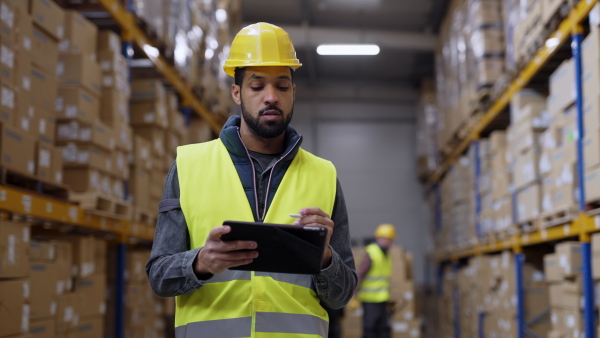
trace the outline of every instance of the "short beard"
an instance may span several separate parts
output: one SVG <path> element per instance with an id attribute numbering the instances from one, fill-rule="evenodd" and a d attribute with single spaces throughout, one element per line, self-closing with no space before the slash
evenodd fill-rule
<path id="1" fill-rule="evenodd" d="M 246 123 L 253 132 L 260 137 L 269 139 L 274 138 L 279 136 L 286 131 L 287 127 L 290 123 L 292 119 L 293 115 L 293 106 L 287 118 L 283 113 L 278 107 L 272 106 L 267 107 L 259 112 L 258 116 L 255 118 L 246 110 L 242 99 L 241 105 L 242 117 Z M 272 109 L 279 110 L 284 118 L 282 122 L 276 121 L 268 121 L 261 124 L 260 119 L 265 110 L 269 110 Z"/>

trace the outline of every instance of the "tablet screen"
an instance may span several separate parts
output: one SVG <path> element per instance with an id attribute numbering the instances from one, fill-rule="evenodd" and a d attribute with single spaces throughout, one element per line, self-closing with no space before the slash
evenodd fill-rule
<path id="1" fill-rule="evenodd" d="M 232 221 L 226 221 L 222 223 L 231 227 L 231 232 L 221 236 L 222 241 L 241 240 L 251 240 L 257 242 L 257 250 L 260 255 L 249 264 L 231 268 L 231 270 L 240 270 L 287 273 L 308 274 L 320 274 L 326 239 L 327 230 L 325 227 L 309 226 L 301 226 L 265 223 Z"/>

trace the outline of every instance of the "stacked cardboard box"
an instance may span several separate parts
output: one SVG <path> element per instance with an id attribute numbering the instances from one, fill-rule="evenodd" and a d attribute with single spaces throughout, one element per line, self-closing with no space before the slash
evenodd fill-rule
<path id="1" fill-rule="evenodd" d="M 578 242 L 563 242 L 556 245 L 555 253 L 544 256 L 544 268 L 546 277 L 549 284 L 549 297 L 551 309 L 552 323 L 552 337 L 583 337 L 584 332 L 583 317 L 583 301 L 581 259 L 581 244 Z"/>
<path id="2" fill-rule="evenodd" d="M 32 57 L 34 52 L 41 53 L 48 52 L 49 61 L 56 52 L 56 43 L 58 36 L 47 33 L 57 27 L 55 20 L 62 13 L 54 7 L 42 8 L 39 1 L 24 2 L 10 1 L 3 1 L 0 8 L 1 16 L 0 50 L 2 54 L 0 84 L 0 107 L 1 149 L 2 155 L 0 160 L 2 165 L 14 171 L 27 175 L 36 175 L 46 182 L 61 184 L 61 155 L 53 148 L 55 122 L 52 110 L 54 97 L 53 90 L 56 86 L 53 76 L 55 69 L 48 61 Z M 38 16 L 34 23 L 30 14 L 34 12 Z M 45 21 L 44 26 L 39 23 Z M 34 93 L 35 88 L 39 91 Z"/>
<path id="3" fill-rule="evenodd" d="M 480 109 L 480 104 L 486 93 L 501 76 L 504 72 L 504 37 L 502 13 L 502 1 L 462 0 L 455 0 L 450 3 L 448 14 L 442 24 L 436 55 L 438 60 L 436 64 L 438 105 L 443 117 L 439 122 L 440 130 L 438 137 L 439 148 L 442 149 L 456 134 L 459 130 L 469 123 L 472 113 Z M 462 48 L 455 48 L 458 44 Z"/>
<path id="4" fill-rule="evenodd" d="M 149 171 L 150 182 L 164 182 L 165 174 L 166 140 L 167 130 L 169 123 L 169 119 L 167 107 L 167 96 L 165 88 L 160 79 L 134 79 L 132 83 L 131 112 L 131 124 L 133 128 L 135 136 L 141 137 L 150 142 L 151 148 L 150 156 L 152 167 Z M 156 207 L 162 196 L 162 184 L 151 184 L 149 194 L 149 206 Z"/>
<path id="5" fill-rule="evenodd" d="M 437 99 L 435 91 L 435 83 L 431 80 L 424 80 L 421 85 L 421 89 L 418 102 L 417 121 L 417 162 L 419 178 L 426 179 L 437 167 L 439 163 L 437 143 L 435 140 L 438 132 L 437 127 L 437 121 L 439 117 L 439 112 L 437 106 Z"/>
<path id="6" fill-rule="evenodd" d="M 33 336 L 47 337 L 62 336 L 83 336 L 98 337 L 103 334 L 103 322 L 106 309 L 105 291 L 106 285 L 106 275 L 102 269 L 106 266 L 106 242 L 89 237 L 70 237 L 63 241 L 64 236 L 60 237 L 53 235 L 42 235 L 43 240 L 32 241 L 30 246 L 31 270 L 31 326 L 30 331 Z"/>
<path id="7" fill-rule="evenodd" d="M 471 246 L 477 239 L 475 195 L 475 152 L 474 148 L 470 148 L 467 155 L 463 156 L 450 170 L 442 182 L 441 187 L 441 219 L 442 225 L 440 231 L 436 237 L 439 242 L 435 247 L 442 248 L 451 250 Z"/>
<path id="8" fill-rule="evenodd" d="M 507 132 L 509 165 L 512 171 L 511 184 L 514 190 L 515 202 L 515 221 L 519 226 L 536 220 L 540 216 L 542 209 L 542 201 L 541 178 L 539 164 L 542 151 L 540 140 L 541 134 L 548 125 L 546 98 L 531 90 L 520 90 L 513 98 L 510 105 L 511 113 L 511 124 Z"/>
<path id="9" fill-rule="evenodd" d="M 75 11 L 65 11 L 65 32 L 66 38 L 61 45 L 58 67 L 59 83 L 59 94 L 56 106 L 59 120 L 57 130 L 57 144 L 63 147 L 65 182 L 73 192 L 101 194 L 122 201 L 124 197 L 122 180 L 126 178 L 127 171 L 117 167 L 116 138 L 112 127 L 100 121 L 101 77 L 101 70 L 97 60 L 97 40 L 98 32 L 96 26 Z"/>
<path id="10" fill-rule="evenodd" d="M 23 223 L 0 220 L 0 305 L 0 337 L 4 337 L 21 334 L 29 333 L 31 305 L 29 258 L 30 226 Z"/>
<path id="11" fill-rule="evenodd" d="M 128 251 L 126 260 L 125 281 L 125 336 L 130 337 L 143 337 L 158 338 L 167 336 L 166 331 L 172 331 L 172 327 L 167 328 L 166 324 L 165 315 L 174 312 L 174 298 L 162 298 L 157 296 L 151 289 L 145 270 L 145 266 L 150 256 L 150 250 L 143 250 L 137 249 Z M 107 309 L 108 313 L 106 317 L 105 328 L 105 332 L 109 333 L 114 332 L 114 311 L 115 307 L 114 298 L 109 300 Z M 109 285 L 115 285 L 115 269 L 110 269 L 108 275 Z M 109 251 L 109 257 L 115 255 L 115 251 Z M 115 292 L 114 287 L 108 292 Z"/>
<path id="12" fill-rule="evenodd" d="M 486 336 L 494 337 L 516 337 L 517 320 L 516 288 L 516 273 L 514 257 L 510 252 L 503 252 L 502 254 L 489 256 L 489 265 L 485 264 L 490 275 L 484 275 L 484 288 L 483 293 L 485 309 L 485 318 L 484 327 L 486 331 Z M 523 286 L 525 318 L 529 323 L 528 328 L 540 336 L 545 336 L 550 329 L 550 317 L 547 313 L 548 303 L 547 298 L 548 291 L 543 274 L 532 266 L 526 263 L 523 269 Z M 535 317 L 538 320 L 532 321 Z"/>
<path id="13" fill-rule="evenodd" d="M 600 58 L 600 30 L 598 26 L 591 25 L 591 30 L 589 35 L 584 41 L 582 45 L 582 67 L 584 114 L 584 151 L 585 171 L 584 175 L 586 203 L 594 203 L 600 201 L 600 91 L 600 69 L 598 65 Z"/>

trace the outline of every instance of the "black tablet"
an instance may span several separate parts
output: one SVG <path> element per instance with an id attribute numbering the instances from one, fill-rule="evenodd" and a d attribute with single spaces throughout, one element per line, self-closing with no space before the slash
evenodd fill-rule
<path id="1" fill-rule="evenodd" d="M 243 240 L 256 241 L 259 255 L 251 264 L 230 268 L 232 270 L 261 271 L 268 272 L 306 274 L 320 274 L 321 266 L 324 253 L 327 231 L 326 227 L 310 226 L 304 226 L 236 221 L 224 221 L 223 225 L 231 226 L 231 231 L 221 236 L 222 241 Z"/>

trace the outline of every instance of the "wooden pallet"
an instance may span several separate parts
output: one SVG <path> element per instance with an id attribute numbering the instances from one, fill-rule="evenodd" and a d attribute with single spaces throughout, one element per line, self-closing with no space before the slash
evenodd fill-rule
<path id="1" fill-rule="evenodd" d="M 573 206 L 572 207 L 564 208 L 557 210 L 543 213 L 541 217 L 541 224 L 542 228 L 547 228 L 551 227 L 565 224 L 570 222 L 577 218 L 579 212 L 577 207 Z"/>
<path id="2" fill-rule="evenodd" d="M 91 213 L 102 216 L 126 220 L 131 219 L 132 211 L 132 207 L 130 202 L 123 201 L 111 196 L 97 192 L 89 192 L 81 193 L 71 192 L 69 199 L 70 201 L 79 205 L 83 209 Z"/>
<path id="3" fill-rule="evenodd" d="M 59 184 L 49 182 L 39 178 L 39 177 L 29 174 L 23 173 L 17 170 L 12 169 L 8 167 L 0 167 L 0 183 L 3 185 L 14 187 L 49 197 L 65 201 L 69 199 L 69 192 L 66 186 Z"/>
<path id="4" fill-rule="evenodd" d="M 542 218 L 537 218 L 532 220 L 531 220 L 517 224 L 516 227 L 517 231 L 525 233 L 529 233 L 541 229 L 542 224 L 541 219 Z"/>

